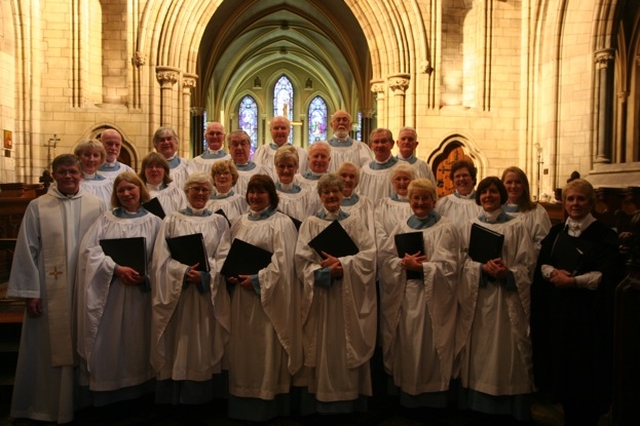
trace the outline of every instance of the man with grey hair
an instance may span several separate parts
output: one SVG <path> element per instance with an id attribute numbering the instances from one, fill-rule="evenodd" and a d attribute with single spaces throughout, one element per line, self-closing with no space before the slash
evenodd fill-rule
<path id="1" fill-rule="evenodd" d="M 243 130 L 235 130 L 228 135 L 228 143 L 230 154 L 239 174 L 238 179 L 233 189 L 237 194 L 245 195 L 248 183 L 251 177 L 255 174 L 266 174 L 275 182 L 275 170 L 264 165 L 257 164 L 250 160 L 251 139 L 247 133 Z"/>
<path id="2" fill-rule="evenodd" d="M 207 143 L 207 150 L 192 160 L 195 167 L 199 170 L 207 173 L 211 173 L 211 165 L 218 161 L 231 159 L 231 157 L 228 153 L 224 151 L 224 144 L 226 133 L 223 125 L 218 122 L 211 122 L 207 124 L 204 134 L 205 139 Z"/>
<path id="3" fill-rule="evenodd" d="M 416 174 L 416 178 L 426 178 L 430 180 L 435 184 L 435 178 L 432 170 L 429 164 L 424 161 L 417 158 L 415 154 L 417 146 L 419 143 L 417 139 L 417 133 L 415 129 L 407 126 L 400 129 L 397 142 L 396 140 L 399 151 L 396 157 L 398 160 L 409 163 L 415 170 Z"/>
<path id="4" fill-rule="evenodd" d="M 182 188 L 187 179 L 190 174 L 196 171 L 196 169 L 192 162 L 184 158 L 180 158 L 177 154 L 179 139 L 177 134 L 173 128 L 169 127 L 160 127 L 155 131 L 153 138 L 153 145 L 157 152 L 163 155 L 168 162 L 170 167 L 170 175 L 177 187 Z"/>
<path id="5" fill-rule="evenodd" d="M 359 184 L 357 188 L 357 193 L 368 197 L 375 204 L 380 199 L 387 198 L 392 195 L 393 191 L 390 181 L 390 175 L 393 169 L 398 164 L 398 159 L 392 155 L 391 150 L 394 145 L 394 141 L 392 133 L 389 129 L 383 128 L 377 128 L 371 132 L 370 141 L 370 145 L 374 155 L 374 160 L 361 167 L 360 174 Z"/>
<path id="6" fill-rule="evenodd" d="M 102 131 L 99 139 L 103 146 L 106 152 L 106 161 L 98 168 L 98 172 L 109 180 L 113 181 L 117 175 L 125 171 L 134 172 L 136 171 L 129 166 L 118 161 L 122 145 L 122 136 L 116 129 L 109 128 Z"/>
<path id="7" fill-rule="evenodd" d="M 372 153 L 368 146 L 362 142 L 353 140 L 349 135 L 352 123 L 350 114 L 343 110 L 337 110 L 333 115 L 330 123 L 335 135 L 327 142 L 331 145 L 331 155 L 330 172 L 336 171 L 340 164 L 346 161 L 352 162 L 361 168 L 372 160 Z"/>
<path id="8" fill-rule="evenodd" d="M 291 127 L 290 121 L 285 116 L 276 116 L 271 120 L 270 127 L 270 131 L 272 139 L 272 143 L 259 146 L 255 152 L 252 160 L 257 164 L 261 164 L 273 169 L 274 167 L 274 156 L 277 149 L 288 143 Z M 298 153 L 299 163 L 298 169 L 299 173 L 304 173 L 307 169 L 307 153 L 302 147 L 293 145 Z"/>
<path id="9" fill-rule="evenodd" d="M 74 308 L 76 267 L 80 242 L 88 229 L 106 210 L 104 202 L 97 197 L 82 190 L 80 186 L 82 175 L 78 158 L 71 154 L 64 154 L 55 158 L 52 165 L 52 175 L 57 185 L 50 186 L 46 194 L 30 202 L 25 212 L 18 235 L 8 286 L 7 296 L 25 299 L 25 308 L 10 414 L 14 418 L 27 418 L 39 421 L 58 423 L 67 423 L 73 420 L 75 407 L 74 396 L 78 392 L 75 367 L 76 349 Z"/>

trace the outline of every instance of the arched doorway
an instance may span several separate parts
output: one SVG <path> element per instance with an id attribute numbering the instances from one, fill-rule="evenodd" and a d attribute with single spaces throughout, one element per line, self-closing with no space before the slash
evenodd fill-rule
<path id="1" fill-rule="evenodd" d="M 454 192 L 455 188 L 453 182 L 450 177 L 451 168 L 451 164 L 456 161 L 466 157 L 461 142 L 452 142 L 446 146 L 444 152 L 437 156 L 433 162 L 435 171 L 437 198 L 441 198 Z"/>

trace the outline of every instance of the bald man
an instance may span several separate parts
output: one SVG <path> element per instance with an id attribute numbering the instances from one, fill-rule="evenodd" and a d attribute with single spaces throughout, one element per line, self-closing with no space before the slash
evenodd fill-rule
<path id="1" fill-rule="evenodd" d="M 100 140 L 106 152 L 106 162 L 98 168 L 98 173 L 113 181 L 118 174 L 127 171 L 135 173 L 135 171 L 129 166 L 118 161 L 117 158 L 119 157 L 122 145 L 122 137 L 118 131 L 114 129 L 105 129 L 101 135 Z"/>
<path id="2" fill-rule="evenodd" d="M 255 152 L 252 160 L 257 164 L 262 164 L 274 170 L 274 156 L 277 149 L 288 143 L 291 126 L 290 122 L 285 116 L 276 116 L 271 120 L 270 127 L 270 131 L 272 139 L 272 143 L 259 146 Z M 299 161 L 299 165 L 298 169 L 299 173 L 304 173 L 307 169 L 307 153 L 302 147 L 293 145 L 297 150 Z"/>
<path id="3" fill-rule="evenodd" d="M 226 135 L 224 127 L 220 122 L 210 122 L 206 127 L 204 134 L 205 139 L 207 143 L 208 149 L 200 155 L 194 158 L 192 161 L 198 171 L 202 171 L 207 173 L 211 173 L 211 165 L 218 161 L 231 159 L 231 155 L 224 150 L 224 143 Z"/>

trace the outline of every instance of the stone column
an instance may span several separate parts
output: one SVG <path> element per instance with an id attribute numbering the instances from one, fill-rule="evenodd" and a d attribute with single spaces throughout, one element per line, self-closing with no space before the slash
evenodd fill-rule
<path id="1" fill-rule="evenodd" d="M 371 91 L 375 93 L 376 99 L 376 111 L 377 121 L 375 124 L 376 127 L 384 127 L 386 123 L 387 112 L 386 103 L 385 88 L 385 84 L 383 80 L 371 80 Z M 363 139 L 368 142 L 368 134 L 363 134 Z"/>
<path id="2" fill-rule="evenodd" d="M 173 118 L 171 106 L 175 105 L 173 97 L 173 87 L 178 80 L 180 74 L 180 70 L 174 67 L 158 66 L 156 69 L 156 78 L 161 87 L 160 100 L 160 126 L 169 126 L 173 125 Z M 176 129 L 174 130 L 178 131 L 181 129 Z"/>
<path id="3" fill-rule="evenodd" d="M 410 82 L 410 74 L 397 74 L 388 77 L 388 84 L 393 94 L 393 98 L 390 102 L 389 109 L 389 118 L 386 124 L 386 128 L 400 129 L 405 121 L 405 94 Z"/>
<path id="4" fill-rule="evenodd" d="M 615 56 L 615 49 L 603 49 L 595 52 L 595 56 L 594 61 L 596 65 L 596 92 L 597 96 L 596 103 L 596 154 L 595 163 L 610 163 L 612 150 L 613 110 L 613 63 Z"/>
<path id="5" fill-rule="evenodd" d="M 362 110 L 362 125 L 361 130 L 362 138 L 368 142 L 369 136 L 373 128 L 373 120 L 372 118 L 374 110 Z"/>
<path id="6" fill-rule="evenodd" d="M 192 89 L 196 87 L 198 76 L 195 74 L 184 73 L 182 77 L 182 107 L 179 112 L 179 130 L 183 141 L 181 150 L 183 156 L 193 158 L 194 149 L 198 149 L 194 145 L 198 142 L 191 137 L 191 128 L 190 124 L 191 118 L 191 101 Z M 201 134 L 202 136 L 202 129 L 199 129 Z M 189 139 L 185 138 L 189 134 Z"/>
<path id="7" fill-rule="evenodd" d="M 190 134 L 191 156 L 192 158 L 202 154 L 204 147 L 204 115 L 205 109 L 201 107 L 190 107 Z"/>

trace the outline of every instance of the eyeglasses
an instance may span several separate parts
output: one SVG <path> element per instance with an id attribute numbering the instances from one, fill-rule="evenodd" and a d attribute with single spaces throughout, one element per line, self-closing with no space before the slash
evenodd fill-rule
<path id="1" fill-rule="evenodd" d="M 209 188 L 203 187 L 189 187 L 188 189 L 196 193 L 200 193 L 207 194 L 211 192 Z"/>

